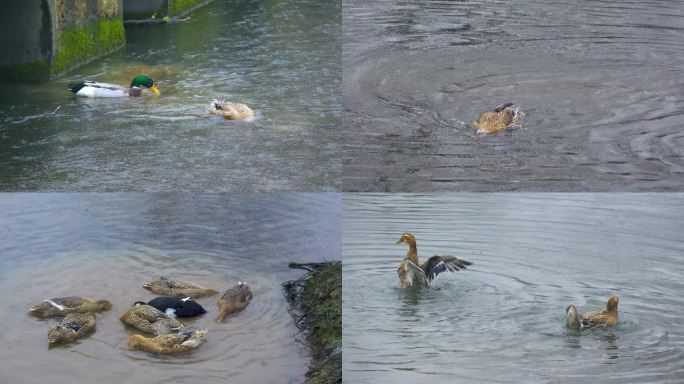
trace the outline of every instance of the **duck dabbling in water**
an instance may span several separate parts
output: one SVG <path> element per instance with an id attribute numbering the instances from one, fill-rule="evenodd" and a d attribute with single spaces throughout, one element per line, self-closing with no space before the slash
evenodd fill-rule
<path id="1" fill-rule="evenodd" d="M 134 335 L 129 338 L 127 343 L 128 349 L 135 349 L 157 354 L 173 354 L 188 351 L 197 348 L 204 341 L 204 337 L 207 332 L 207 329 L 185 329 L 177 333 L 159 335 L 151 338 L 148 338 L 141 335 Z"/>
<path id="2" fill-rule="evenodd" d="M 142 302 L 137 302 L 120 317 L 120 321 L 141 331 L 150 334 L 157 335 L 175 332 L 180 330 L 184 327 L 178 320 L 155 308 Z"/>
<path id="3" fill-rule="evenodd" d="M 207 312 L 202 306 L 190 297 L 160 296 L 148 302 L 147 305 L 150 305 L 172 317 L 192 317 L 204 314 Z"/>
<path id="4" fill-rule="evenodd" d="M 60 317 L 72 313 L 81 313 L 98 312 L 110 310 L 112 308 L 112 304 L 106 300 L 97 300 L 81 297 L 71 296 L 73 297 L 68 297 L 47 299 L 40 303 L 30 308 L 30 313 L 35 316 L 42 317 Z"/>
<path id="5" fill-rule="evenodd" d="M 218 291 L 208 288 L 204 288 L 192 282 L 176 280 L 172 280 L 165 277 L 161 277 L 157 280 L 154 280 L 142 286 L 154 293 L 161 295 L 190 297 L 195 298 L 199 298 L 216 294 Z"/>
<path id="6" fill-rule="evenodd" d="M 398 276 L 404 288 L 427 288 L 438 274 L 445 271 L 457 271 L 461 269 L 465 269 L 472 264 L 472 262 L 452 256 L 432 256 L 425 263 L 419 264 L 415 236 L 408 232 L 403 234 L 396 244 L 406 243 L 409 247 L 406 256 L 397 269 Z"/>
<path id="7" fill-rule="evenodd" d="M 514 103 L 509 102 L 498 106 L 493 111 L 489 111 L 482 113 L 474 124 L 474 127 L 477 131 L 477 133 L 487 134 L 496 133 L 508 128 L 519 126 L 522 114 L 519 110 L 519 108 L 514 106 Z"/>
<path id="8" fill-rule="evenodd" d="M 243 120 L 252 118 L 254 114 L 253 110 L 245 104 L 232 102 L 227 102 L 224 100 L 218 100 L 214 99 L 209 108 L 210 113 L 223 117 L 229 120 Z"/>
<path id="9" fill-rule="evenodd" d="M 253 296 L 250 287 L 244 282 L 240 282 L 225 292 L 219 300 L 217 304 L 219 309 L 219 314 L 217 318 L 217 322 L 222 322 L 225 318 L 227 316 L 235 312 L 243 310 L 250 302 Z"/>
<path id="10" fill-rule="evenodd" d="M 65 316 L 60 324 L 52 327 L 48 330 L 48 345 L 53 346 L 59 344 L 68 344 L 79 338 L 86 336 L 94 331 L 96 323 L 96 318 L 94 313 L 73 313 Z"/>
<path id="11" fill-rule="evenodd" d="M 583 314 L 579 315 L 574 305 L 573 304 L 566 306 L 566 327 L 573 329 L 583 329 L 595 327 L 607 327 L 616 325 L 618 321 L 618 304 L 619 300 L 618 296 L 609 296 L 605 310 L 587 312 Z"/>

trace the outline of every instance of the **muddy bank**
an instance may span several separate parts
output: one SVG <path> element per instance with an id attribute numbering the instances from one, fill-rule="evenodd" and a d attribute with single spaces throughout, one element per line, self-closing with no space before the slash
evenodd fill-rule
<path id="1" fill-rule="evenodd" d="M 283 284 L 286 297 L 291 306 L 290 313 L 294 319 L 297 327 L 304 336 L 307 344 L 312 354 L 312 359 L 307 376 L 307 383 L 341 383 L 342 373 L 341 304 L 341 262 L 328 262 L 303 264 L 291 263 L 290 268 L 299 268 L 309 271 L 297 280 L 289 281 Z"/>

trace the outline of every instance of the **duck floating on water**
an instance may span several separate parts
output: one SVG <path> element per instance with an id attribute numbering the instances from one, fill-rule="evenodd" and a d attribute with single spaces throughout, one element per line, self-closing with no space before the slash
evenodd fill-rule
<path id="1" fill-rule="evenodd" d="M 497 106 L 493 111 L 489 111 L 482 113 L 474 124 L 474 127 L 477 131 L 477 133 L 486 134 L 497 133 L 505 129 L 519 126 L 522 114 L 517 106 L 510 102 Z"/>
<path id="2" fill-rule="evenodd" d="M 122 322 L 141 331 L 149 334 L 158 335 L 176 332 L 182 329 L 183 325 L 179 321 L 154 307 L 141 302 L 136 302 L 133 307 L 124 313 L 120 318 Z"/>
<path id="3" fill-rule="evenodd" d="M 173 354 L 188 351 L 197 348 L 204 340 L 204 336 L 208 331 L 205 329 L 186 329 L 178 333 L 170 334 L 165 334 L 150 338 L 145 337 L 141 335 L 134 335 L 129 338 L 127 344 L 129 349 L 136 349 L 158 354 Z"/>
<path id="4" fill-rule="evenodd" d="M 83 297 L 77 297 L 68 297 L 48 299 L 30 308 L 30 313 L 39 317 L 61 317 L 73 313 L 81 313 L 98 312 L 110 310 L 112 308 L 112 304 L 106 300 L 95 300 Z"/>
<path id="5" fill-rule="evenodd" d="M 150 282 L 143 285 L 143 287 L 157 294 L 171 296 L 179 296 L 197 298 L 214 295 L 219 292 L 213 289 L 204 288 L 194 283 L 185 281 L 171 280 L 165 277 L 160 277 L 159 279 Z"/>
<path id="6" fill-rule="evenodd" d="M 53 346 L 59 344 L 67 344 L 72 342 L 79 338 L 86 336 L 94 331 L 96 323 L 95 313 L 88 312 L 90 313 L 72 313 L 65 316 L 60 324 L 52 327 L 48 330 L 48 345 Z"/>
<path id="7" fill-rule="evenodd" d="M 457 271 L 461 269 L 465 269 L 472 264 L 472 262 L 459 258 L 451 256 L 432 256 L 425 262 L 420 264 L 418 260 L 416 241 L 414 234 L 408 232 L 403 234 L 396 244 L 406 243 L 409 247 L 406 256 L 399 266 L 397 270 L 399 278 L 404 288 L 427 288 L 438 274 L 445 271 Z"/>
<path id="8" fill-rule="evenodd" d="M 72 84 L 68 84 L 68 89 L 78 96 L 93 97 L 123 97 L 130 96 L 135 97 L 143 95 L 143 89 L 149 89 L 158 96 L 160 93 L 154 82 L 149 76 L 143 75 L 139 75 L 132 80 L 130 86 L 127 87 L 115 84 L 87 81 Z"/>
<path id="9" fill-rule="evenodd" d="M 595 327 L 607 327 L 616 325 L 618 321 L 618 307 L 619 297 L 614 295 L 609 297 L 605 310 L 587 312 L 581 315 L 577 311 L 573 303 L 566 307 L 566 327 L 573 329 L 583 329 Z"/>
<path id="10" fill-rule="evenodd" d="M 149 301 L 147 304 L 163 312 L 172 317 L 192 317 L 204 314 L 207 312 L 202 306 L 190 297 L 162 296 Z"/>
<path id="11" fill-rule="evenodd" d="M 219 309 L 219 314 L 217 318 L 217 322 L 221 322 L 230 314 L 243 310 L 250 302 L 253 296 L 250 287 L 244 282 L 240 282 L 225 292 L 219 300 L 217 304 Z"/>
<path id="12" fill-rule="evenodd" d="M 221 116 L 229 120 L 243 120 L 250 119 L 254 116 L 254 112 L 251 108 L 244 104 L 240 103 L 231 102 L 227 102 L 224 100 L 218 100 L 214 99 L 209 108 L 209 112 L 216 115 Z"/>

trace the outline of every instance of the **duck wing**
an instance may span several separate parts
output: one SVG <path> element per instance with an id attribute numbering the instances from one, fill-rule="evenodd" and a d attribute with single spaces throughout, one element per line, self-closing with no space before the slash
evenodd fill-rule
<path id="1" fill-rule="evenodd" d="M 610 317 L 609 313 L 606 311 L 594 311 L 588 312 L 582 315 L 580 320 L 582 328 L 589 328 L 597 326 L 603 326 L 609 321 Z"/>
<path id="2" fill-rule="evenodd" d="M 89 81 L 84 81 L 84 82 L 68 85 L 68 89 L 77 95 L 91 97 L 120 97 L 128 95 L 126 88 L 116 84 L 104 83 Z"/>
<path id="3" fill-rule="evenodd" d="M 404 288 L 413 287 L 419 288 L 423 288 L 428 286 L 428 282 L 426 279 L 426 275 L 422 269 L 417 265 L 410 260 L 407 259 L 403 260 L 398 269 L 398 274 Z"/>
<path id="4" fill-rule="evenodd" d="M 421 268 L 425 273 L 428 284 L 441 273 L 445 271 L 453 272 L 461 269 L 465 269 L 472 264 L 472 262 L 453 256 L 440 256 L 436 255 L 429 258 L 426 262 L 421 265 Z"/>

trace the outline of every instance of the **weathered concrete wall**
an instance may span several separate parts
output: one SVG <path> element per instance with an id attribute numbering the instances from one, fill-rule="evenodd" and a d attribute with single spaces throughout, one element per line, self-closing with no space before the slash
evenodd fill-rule
<path id="1" fill-rule="evenodd" d="M 0 16 L 0 29 L 2 56 L 0 60 L 0 77 L 18 80 L 22 79 L 35 81 L 44 80 L 58 75 L 121 47 L 125 44 L 125 32 L 123 26 L 123 0 L 6 0 L 3 5 L 7 11 Z"/>
<path id="2" fill-rule="evenodd" d="M 161 21 L 165 17 L 175 17 L 182 16 L 197 8 L 206 4 L 214 0 L 124 0 L 124 20 L 136 21 L 154 18 Z"/>

